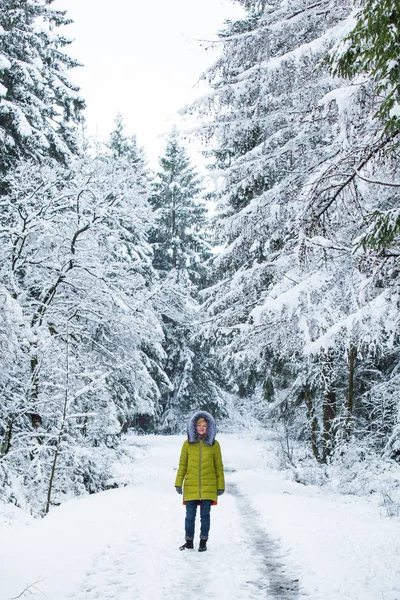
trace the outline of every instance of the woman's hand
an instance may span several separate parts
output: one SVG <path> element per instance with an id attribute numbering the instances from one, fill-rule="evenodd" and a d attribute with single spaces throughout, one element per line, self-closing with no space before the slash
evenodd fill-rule
<path id="1" fill-rule="evenodd" d="M 182 494 L 182 486 L 175 486 L 175 488 L 178 494 Z"/>

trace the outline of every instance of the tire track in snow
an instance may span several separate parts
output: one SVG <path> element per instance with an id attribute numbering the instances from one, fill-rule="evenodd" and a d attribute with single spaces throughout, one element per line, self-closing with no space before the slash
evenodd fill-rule
<path id="1" fill-rule="evenodd" d="M 242 494 L 234 482 L 229 482 L 229 493 L 235 498 L 242 521 L 242 525 L 247 532 L 255 554 L 262 557 L 263 571 L 259 580 L 251 582 L 260 589 L 264 589 L 268 599 L 295 600 L 300 598 L 299 580 L 295 578 L 293 579 L 287 571 L 283 561 L 282 552 L 277 542 L 270 538 L 260 524 L 260 519 L 257 510 L 251 504 L 248 498 Z"/>
<path id="2" fill-rule="evenodd" d="M 255 554 L 249 539 L 248 532 L 244 526 L 242 517 L 235 498 L 228 492 L 221 500 L 221 505 L 211 510 L 215 512 L 212 517 L 211 534 L 207 556 L 202 556 L 204 564 L 210 565 L 210 576 L 214 586 L 218 589 L 217 600 L 266 600 L 265 590 L 260 585 L 260 574 L 263 570 L 263 561 L 261 556 Z"/>

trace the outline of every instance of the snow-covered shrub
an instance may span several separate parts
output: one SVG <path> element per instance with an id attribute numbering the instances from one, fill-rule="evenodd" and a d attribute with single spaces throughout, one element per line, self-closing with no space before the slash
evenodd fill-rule
<path id="1" fill-rule="evenodd" d="M 318 464 L 309 457 L 304 456 L 298 460 L 292 471 L 295 480 L 306 485 L 316 485 L 327 488 L 335 493 L 362 496 L 373 497 L 374 502 L 382 508 L 382 513 L 386 516 L 400 516 L 400 467 L 396 461 L 376 453 L 367 442 L 352 438 L 348 443 L 335 451 L 327 464 Z"/>
<path id="2" fill-rule="evenodd" d="M 23 484 L 23 479 L 20 475 L 16 474 L 12 467 L 3 460 L 0 460 L 0 503 L 7 504 L 13 504 L 21 508 L 29 510 L 29 505 L 26 496 L 26 490 Z"/>

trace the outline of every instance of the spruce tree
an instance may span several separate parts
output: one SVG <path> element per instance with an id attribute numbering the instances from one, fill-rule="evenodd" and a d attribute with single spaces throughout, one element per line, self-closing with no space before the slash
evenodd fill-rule
<path id="1" fill-rule="evenodd" d="M 298 437 L 308 435 L 314 455 L 324 462 L 352 435 L 368 435 L 373 420 L 379 430 L 379 400 L 371 412 L 363 405 L 383 396 L 386 390 L 398 389 L 396 369 L 399 353 L 398 319 L 395 315 L 398 284 L 398 155 L 384 151 L 389 138 L 376 118 L 379 100 L 374 83 L 363 78 L 355 83 L 333 77 L 329 70 L 329 52 L 349 30 L 351 3 L 326 1 L 316 4 L 301 0 L 288 3 L 278 0 L 269 3 L 244 1 L 247 17 L 235 22 L 228 22 L 221 36 L 221 57 L 207 74 L 212 90 L 192 106 L 192 111 L 207 115 L 200 134 L 213 140 L 215 170 L 226 180 L 220 196 L 217 242 L 224 248 L 214 262 L 218 281 L 205 292 L 209 314 L 206 327 L 243 398 L 246 394 L 249 409 L 255 396 L 263 395 L 265 417 L 272 421 L 294 422 Z M 394 53 L 396 30 L 393 26 L 379 34 L 387 43 L 388 57 Z M 370 3 L 384 11 L 387 24 L 393 17 L 385 3 Z M 386 444 L 395 422 L 392 406 L 389 427 L 383 436 Z M 374 46 L 370 40 L 356 50 L 373 54 Z M 366 59 L 356 53 L 349 58 L 353 66 Z M 392 76 L 397 67 L 393 59 L 385 64 Z M 398 428 L 394 447 L 399 447 Z"/>
<path id="2" fill-rule="evenodd" d="M 70 155 L 78 151 L 75 125 L 82 120 L 81 112 L 84 107 L 84 102 L 79 94 L 79 88 L 71 83 L 66 73 L 70 69 L 80 64 L 63 51 L 70 41 L 56 31 L 57 27 L 66 25 L 71 22 L 66 16 L 66 12 L 51 8 L 52 0 L 43 1 L 39 0 L 3 0 L 0 9 L 0 172 L 4 173 L 18 158 L 27 157 L 41 160 L 44 156 L 50 156 L 62 162 L 66 161 Z"/>
<path id="3" fill-rule="evenodd" d="M 320 166 L 339 152 L 337 88 L 342 83 L 330 76 L 325 58 L 350 10 L 348 1 L 334 3 L 328 0 L 318 4 L 303 1 L 287 2 L 277 0 L 273 2 L 243 2 L 248 13 L 242 20 L 228 23 L 221 35 L 221 57 L 206 75 L 212 90 L 198 101 L 192 109 L 207 116 L 201 133 L 212 139 L 214 151 L 214 168 L 224 177 L 225 185 L 220 194 L 217 243 L 224 248 L 215 261 L 218 283 L 205 292 L 209 314 L 207 333 L 215 342 L 240 395 L 249 397 L 261 388 L 265 404 L 269 405 L 275 416 L 299 414 L 300 430 L 306 422 L 304 397 L 310 381 L 319 381 L 318 394 L 319 408 L 326 405 L 336 383 L 333 376 L 339 371 L 323 356 L 310 360 L 309 342 L 323 334 L 327 313 L 333 321 L 344 316 L 352 290 L 340 284 L 335 288 L 337 264 L 330 264 L 326 270 L 320 255 L 308 271 L 306 243 L 299 235 L 307 202 L 305 198 Z M 328 428 L 333 419 L 331 414 L 326 419 L 326 448 L 330 443 Z M 335 298 L 335 306 L 325 306 L 328 299 Z"/>
<path id="4" fill-rule="evenodd" d="M 134 135 L 128 136 L 125 132 L 125 126 L 122 115 L 119 112 L 115 120 L 115 128 L 112 132 L 109 139 L 108 146 L 112 154 L 115 159 L 125 159 L 129 163 L 131 167 L 139 170 L 144 168 L 146 163 L 143 149 L 138 146 L 136 136 Z"/>
<path id="5" fill-rule="evenodd" d="M 128 188 L 134 188 L 136 194 L 144 205 L 148 207 L 149 212 L 147 220 L 146 241 L 154 230 L 155 219 L 150 204 L 152 193 L 151 173 L 148 168 L 144 150 L 139 146 L 135 135 L 127 135 L 122 113 L 117 114 L 114 130 L 111 132 L 107 146 L 109 153 L 104 159 L 120 177 L 126 179 Z M 161 367 L 162 358 L 158 351 L 162 352 L 161 345 L 157 348 L 151 344 L 144 344 L 141 350 L 151 366 L 152 375 L 157 393 L 166 393 L 171 388 L 171 384 L 166 373 Z M 145 402 L 142 402 L 143 412 L 134 414 L 135 417 L 125 420 L 124 429 L 132 427 L 145 431 L 154 430 L 162 411 L 161 406 L 155 401 L 152 411 L 144 410 Z M 132 241 L 136 236 L 135 225 L 138 217 L 136 204 L 131 204 L 132 224 L 125 220 L 120 225 L 132 265 L 137 264 L 136 247 L 134 253 L 130 252 Z M 119 376 L 118 385 L 122 393 L 117 392 L 116 397 L 125 398 L 123 404 L 129 405 L 137 394 L 129 377 Z M 157 276 L 151 262 L 145 263 L 147 271 L 142 273 L 146 278 L 149 289 L 155 286 L 149 297 L 158 296 L 158 289 Z M 161 318 L 158 313 L 160 332 L 162 337 Z M 138 249 L 140 257 L 144 249 Z M 150 243 L 148 247 L 152 250 Z"/>
<path id="6" fill-rule="evenodd" d="M 209 246 L 205 240 L 206 208 L 204 202 L 200 198 L 202 188 L 200 180 L 190 163 L 188 155 L 184 147 L 180 141 L 178 131 L 174 129 L 168 139 L 164 155 L 160 159 L 161 170 L 158 171 L 154 185 L 154 191 L 151 202 L 158 218 L 158 225 L 152 236 L 152 241 L 154 248 L 154 263 L 156 268 L 165 274 L 174 269 L 180 272 L 185 272 L 193 282 L 198 280 L 201 270 L 201 264 L 207 256 L 209 251 Z"/>
<path id="7" fill-rule="evenodd" d="M 205 262 L 210 255 L 206 229 L 207 222 L 206 207 L 200 195 L 202 190 L 201 182 L 193 166 L 175 128 L 167 140 L 165 153 L 160 160 L 161 169 L 157 174 L 154 184 L 154 192 L 151 201 L 158 221 L 150 236 L 154 251 L 154 265 L 160 276 L 161 292 L 158 298 L 158 306 L 163 319 L 165 362 L 165 368 L 173 387 L 164 394 L 162 399 L 164 411 L 161 427 L 165 431 L 173 432 L 179 430 L 188 412 L 197 408 L 207 409 L 214 413 L 223 413 L 225 401 L 221 385 L 222 378 L 212 361 L 207 344 L 199 339 L 197 322 L 199 318 L 199 290 L 205 279 Z"/>
<path id="8" fill-rule="evenodd" d="M 317 8 L 310 2 L 300 1 L 289 3 L 277 0 L 273 2 L 242 2 L 248 12 L 243 19 L 227 24 L 221 35 L 222 48 L 220 59 L 206 74 L 212 91 L 197 102 L 193 109 L 207 116 L 201 132 L 213 140 L 214 156 L 213 168 L 224 177 L 225 185 L 219 195 L 219 219 L 217 225 L 217 244 L 226 248 L 214 262 L 220 284 L 209 289 L 208 305 L 213 317 L 210 327 L 212 334 L 224 349 L 223 356 L 231 362 L 234 377 L 239 385 L 250 390 L 257 379 L 263 381 L 269 377 L 271 366 L 265 358 L 271 356 L 270 339 L 254 323 L 253 311 L 262 305 L 269 292 L 297 261 L 296 251 L 298 224 L 302 209 L 298 198 L 312 170 L 334 152 L 336 111 L 334 105 L 326 117 L 318 104 L 336 85 L 323 63 L 336 25 L 348 14 L 347 2 L 339 2 L 332 11 L 332 2 L 324 1 Z M 275 348 L 283 350 L 278 328 Z M 277 377 L 283 383 L 287 377 Z"/>
<path id="9" fill-rule="evenodd" d="M 136 135 L 127 135 L 125 131 L 125 125 L 122 114 L 119 112 L 114 122 L 115 126 L 114 130 L 111 132 L 107 146 L 110 152 L 116 168 L 123 169 L 128 177 L 130 177 L 141 190 L 147 201 L 149 201 L 152 192 L 150 178 L 150 173 L 147 167 L 147 163 L 144 150 L 137 143 Z"/>

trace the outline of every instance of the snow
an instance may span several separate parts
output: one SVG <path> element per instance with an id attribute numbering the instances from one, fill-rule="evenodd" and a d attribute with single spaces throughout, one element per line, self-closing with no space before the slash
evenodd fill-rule
<path id="1" fill-rule="evenodd" d="M 354 96 L 357 92 L 357 87 L 353 81 L 352 85 L 340 87 L 332 90 L 325 94 L 318 102 L 318 106 L 327 106 L 330 102 L 335 101 L 337 105 L 340 112 L 342 113 L 349 109 L 352 105 L 352 101 Z M 361 78 L 359 81 L 361 86 L 362 81 Z"/>
<path id="2" fill-rule="evenodd" d="M 251 311 L 251 315 L 256 325 L 260 324 L 265 313 L 269 311 L 278 312 L 282 312 L 285 308 L 291 312 L 298 310 L 299 299 L 302 294 L 307 294 L 309 290 L 323 287 L 329 279 L 329 274 L 316 273 L 293 285 L 294 278 L 290 277 L 291 273 L 288 273 L 288 277 L 279 282 L 271 288 L 269 295 L 262 305 L 258 306 Z"/>
<path id="3" fill-rule="evenodd" d="M 127 486 L 63 503 L 42 520 L 31 519 L 14 507 L 0 507 L 0 533 L 7 541 L 0 546 L 0 600 L 12 600 L 31 584 L 30 593 L 53 600 L 70 600 L 154 598 L 181 600 L 199 596 L 209 599 L 252 600 L 274 598 L 309 598 L 316 600 L 400 600 L 400 520 L 383 516 L 373 499 L 339 495 L 313 486 L 305 486 L 290 479 L 288 472 L 279 471 L 269 442 L 246 435 L 224 434 L 217 436 L 221 443 L 226 471 L 227 491 L 213 510 L 208 553 L 177 550 L 183 539 L 184 509 L 173 485 L 183 436 L 126 436 L 134 461 L 115 464 L 116 479 Z"/>
<path id="4" fill-rule="evenodd" d="M 21 109 L 14 103 L 7 101 L 3 100 L 1 106 L 1 114 L 6 115 L 13 114 L 14 119 L 14 123 L 18 131 L 19 135 L 26 138 L 32 136 L 32 129 L 29 123 Z"/>
<path id="5" fill-rule="evenodd" d="M 11 63 L 7 57 L 2 54 L 0 54 L 0 70 L 6 70 L 11 68 Z M 2 32 L 2 29 L 0 26 L 0 36 Z"/>
<path id="6" fill-rule="evenodd" d="M 400 105 L 399 103 L 395 103 L 393 107 L 391 109 L 389 113 L 389 116 L 392 117 L 399 117 L 400 115 Z"/>
<path id="7" fill-rule="evenodd" d="M 356 325 L 363 322 L 368 323 L 370 334 L 376 329 L 382 328 L 385 332 L 389 347 L 393 345 L 393 339 L 399 319 L 397 307 L 394 307 L 390 299 L 389 293 L 384 292 L 363 306 L 353 313 L 348 315 L 335 323 L 322 335 L 308 346 L 305 350 L 305 353 L 316 354 L 322 349 L 328 349 L 332 347 L 337 336 L 346 334 L 350 336 Z"/>

